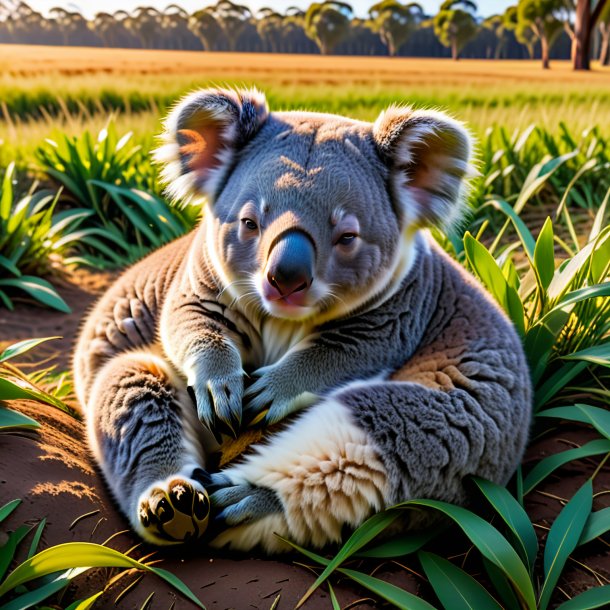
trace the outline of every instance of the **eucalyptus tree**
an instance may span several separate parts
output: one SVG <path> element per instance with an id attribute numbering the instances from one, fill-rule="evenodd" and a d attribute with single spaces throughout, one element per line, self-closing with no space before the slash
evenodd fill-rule
<path id="1" fill-rule="evenodd" d="M 563 0 L 519 0 L 517 7 L 517 26 L 515 30 L 518 40 L 523 41 L 533 33 L 536 40 L 540 42 L 542 65 L 543 69 L 548 69 L 550 65 L 550 50 L 564 28 L 564 22 L 560 17 L 564 7 Z"/>
<path id="2" fill-rule="evenodd" d="M 153 7 L 137 7 L 123 22 L 126 28 L 134 34 L 143 48 L 156 48 L 158 46 L 158 41 L 161 33 L 163 16 L 161 12 Z"/>
<path id="3" fill-rule="evenodd" d="M 120 24 L 114 16 L 105 12 L 97 12 L 91 21 L 87 21 L 87 27 L 101 40 L 104 47 L 114 47 L 118 46 L 117 41 L 117 30 Z"/>
<path id="4" fill-rule="evenodd" d="M 189 40 L 192 34 L 188 27 L 189 13 L 177 4 L 170 4 L 163 10 L 160 23 L 165 41 L 165 47 L 168 48 L 182 50 L 189 48 Z"/>
<path id="5" fill-rule="evenodd" d="M 476 35 L 478 31 L 478 26 L 475 16 L 477 9 L 476 4 L 469 0 L 446 0 L 441 6 L 439 11 L 434 17 L 432 21 L 435 33 L 441 43 L 445 46 L 451 48 L 451 55 L 454 60 L 458 59 L 460 53 L 466 44 L 472 40 Z"/>
<path id="6" fill-rule="evenodd" d="M 282 50 L 284 23 L 284 17 L 271 8 L 265 7 L 259 10 L 257 14 L 256 27 L 259 35 L 265 46 L 265 50 L 276 53 Z"/>
<path id="7" fill-rule="evenodd" d="M 601 65 L 610 65 L 610 3 L 606 3 L 600 12 L 598 20 L 601 39 L 600 51 L 599 56 L 599 61 Z"/>
<path id="8" fill-rule="evenodd" d="M 590 58 L 591 36 L 596 23 L 601 23 L 601 18 L 610 3 L 609 0 L 576 0 L 574 32 L 572 56 L 573 62 L 573 66 L 575 70 L 588 70 L 590 67 Z"/>
<path id="9" fill-rule="evenodd" d="M 378 32 L 382 41 L 387 48 L 390 56 L 395 56 L 400 48 L 420 25 L 424 17 L 423 7 L 416 3 L 402 4 L 397 0 L 382 0 L 369 8 L 370 22 L 374 31 Z"/>
<path id="10" fill-rule="evenodd" d="M 307 10 L 305 16 L 305 32 L 311 39 L 315 41 L 323 55 L 328 55 L 343 40 L 348 36 L 353 11 L 350 5 L 337 0 L 327 0 L 323 2 L 311 4 Z"/>
<path id="11" fill-rule="evenodd" d="M 216 19 L 212 7 L 208 7 L 201 10 L 197 11 L 189 17 L 188 24 L 189 29 L 200 41 L 205 51 L 212 51 L 217 50 L 219 41 L 224 38 L 224 31 Z"/>
<path id="12" fill-rule="evenodd" d="M 56 25 L 62 36 L 64 45 L 68 45 L 70 42 L 70 36 L 82 28 L 87 28 L 87 24 L 85 19 L 79 12 L 73 11 L 69 11 L 61 7 L 54 7 L 49 10 L 49 15 Z"/>
<path id="13" fill-rule="evenodd" d="M 210 7 L 212 14 L 222 29 L 227 39 L 229 49 L 233 51 L 236 49 L 239 38 L 249 25 L 253 15 L 247 6 L 236 4 L 228 0 L 219 0 L 216 5 Z"/>

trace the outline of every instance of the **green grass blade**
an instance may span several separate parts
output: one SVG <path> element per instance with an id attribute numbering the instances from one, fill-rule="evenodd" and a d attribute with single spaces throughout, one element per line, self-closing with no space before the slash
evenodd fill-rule
<path id="1" fill-rule="evenodd" d="M 83 600 L 80 600 L 75 602 L 66 608 L 66 610 L 89 610 L 93 606 L 95 602 L 103 593 L 103 591 L 101 591 Z"/>
<path id="2" fill-rule="evenodd" d="M 339 568 L 338 571 L 347 576 L 359 584 L 365 587 L 372 592 L 401 610 L 435 610 L 434 606 L 420 598 L 396 586 L 375 577 L 350 569 Z"/>
<path id="3" fill-rule="evenodd" d="M 443 513 L 454 521 L 477 548 L 483 556 L 500 568 L 515 588 L 527 609 L 534 610 L 536 605 L 533 586 L 526 568 L 515 550 L 496 528 L 477 515 L 462 507 L 435 500 L 412 500 L 398 505 L 398 507 L 421 506 L 431 507 Z"/>
<path id="4" fill-rule="evenodd" d="M 299 608 L 311 595 L 328 577 L 343 562 L 373 539 L 390 525 L 399 516 L 400 511 L 391 510 L 375 514 L 361 525 L 350 537 L 332 560 L 328 564 L 298 603 L 296 607 Z"/>
<path id="5" fill-rule="evenodd" d="M 553 234 L 553 225 L 551 220 L 548 216 L 545 222 L 536 242 L 533 258 L 535 268 L 541 284 L 542 288 L 546 291 L 554 275 L 555 269 L 554 241 Z"/>
<path id="6" fill-rule="evenodd" d="M 334 589 L 330 583 L 329 581 L 328 584 L 329 592 L 332 608 L 332 610 L 341 610 L 341 607 L 339 602 L 334 591 Z"/>
<path id="7" fill-rule="evenodd" d="M 538 543 L 534 528 L 526 512 L 516 499 L 503 487 L 481 478 L 473 477 L 473 480 L 480 490 L 512 532 L 518 544 L 517 549 L 523 561 L 528 567 L 531 575 L 538 551 Z"/>
<path id="8" fill-rule="evenodd" d="M 22 501 L 21 499 L 15 499 L 5 504 L 5 505 L 0 508 L 0 523 L 2 523 L 17 507 Z"/>
<path id="9" fill-rule="evenodd" d="M 483 564 L 488 575 L 498 595 L 502 599 L 507 610 L 522 610 L 522 606 L 514 590 L 503 571 L 483 556 Z"/>
<path id="10" fill-rule="evenodd" d="M 25 525 L 22 525 L 9 535 L 7 542 L 2 547 L 2 551 L 0 554 L 0 580 L 1 582 L 13 559 L 16 549 L 19 544 L 31 530 L 32 528 Z"/>
<path id="11" fill-rule="evenodd" d="M 595 512 L 591 512 L 580 537 L 578 544 L 579 545 L 585 544 L 604 534 L 610 530 L 610 507 L 605 508 Z"/>
<path id="12" fill-rule="evenodd" d="M 606 439 L 597 439 L 587 443 L 579 448 L 571 449 L 546 457 L 536 464 L 528 474 L 524 481 L 524 494 L 527 495 L 542 481 L 558 468 L 571 461 L 610 452 L 610 440 Z"/>
<path id="13" fill-rule="evenodd" d="M 0 597 L 20 585 L 42 576 L 66 569 L 85 567 L 112 567 L 133 568 L 152 572 L 173 586 L 200 608 L 205 608 L 184 583 L 168 571 L 143 564 L 120 552 L 94 543 L 78 542 L 60 544 L 40 552 L 22 563 L 10 573 L 6 579 L 0 584 Z"/>
<path id="14" fill-rule="evenodd" d="M 558 606 L 557 610 L 592 610 L 598 608 L 606 608 L 610 607 L 610 585 L 604 585 L 604 586 L 592 588 L 578 595 Z"/>
<path id="15" fill-rule="evenodd" d="M 70 412 L 70 410 L 64 402 L 49 394 L 41 392 L 32 387 L 28 388 L 21 386 L 6 378 L 0 377 L 0 400 L 7 400 L 26 399 L 33 400 L 53 406 L 63 411 Z M 33 421 L 29 418 L 26 419 Z M 22 417 L 27 417 L 23 415 Z"/>
<path id="16" fill-rule="evenodd" d="M 0 430 L 3 430 L 15 428 L 30 428 L 34 429 L 40 427 L 40 424 L 35 420 L 27 416 L 13 410 L 0 406 Z M 4 400 L 2 393 L 1 384 L 6 380 L 0 379 L 0 400 Z"/>
<path id="17" fill-rule="evenodd" d="M 592 364 L 596 364 L 601 366 L 610 367 L 610 341 L 608 342 L 597 345 L 566 355 L 562 356 L 562 360 L 582 360 Z"/>
<path id="18" fill-rule="evenodd" d="M 544 417 L 560 419 L 564 419 L 570 421 L 574 421 L 582 423 L 590 424 L 591 420 L 577 407 L 589 407 L 589 405 L 574 404 L 569 406 L 557 407 L 547 409 L 536 414 L 536 417 Z"/>
<path id="19" fill-rule="evenodd" d="M 381 559 L 386 558 L 395 558 L 407 555 L 415 552 L 422 548 L 425 544 L 439 535 L 439 529 L 413 533 L 405 534 L 401 536 L 397 536 L 392 539 L 368 549 L 358 552 L 355 556 L 361 557 Z"/>
<path id="20" fill-rule="evenodd" d="M 539 610 L 546 610 L 552 593 L 567 560 L 569 556 L 577 546 L 584 527 L 591 511 L 593 496 L 592 483 L 590 478 L 576 493 L 561 511 L 553 523 L 547 537 L 544 554 L 544 564 L 545 580 L 539 597 Z"/>
<path id="21" fill-rule="evenodd" d="M 71 309 L 67 304 L 59 295 L 50 283 L 43 279 L 33 276 L 23 276 L 13 279 L 4 279 L 0 280 L 0 285 L 17 288 L 27 293 L 36 300 L 52 308 L 65 313 L 71 313 Z"/>
<path id="22" fill-rule="evenodd" d="M 36 530 L 30 546 L 30 548 L 27 557 L 28 559 L 35 555 L 38 549 L 38 547 L 44 528 L 46 524 L 46 518 L 43 518 L 39 524 Z"/>
<path id="23" fill-rule="evenodd" d="M 419 551 L 418 557 L 429 581 L 437 596 L 446 610 L 502 610 L 502 608 L 483 586 L 463 570 L 447 560 L 435 554 Z"/>
<path id="24" fill-rule="evenodd" d="M 470 233 L 466 232 L 464 239 L 464 248 L 468 262 L 476 274 L 490 291 L 514 323 L 517 330 L 522 338 L 525 334 L 524 313 L 523 305 L 519 296 L 513 287 L 509 285 L 496 261 L 486 248 L 473 237 Z"/>
<path id="25" fill-rule="evenodd" d="M 32 349 L 38 345 L 44 342 L 55 339 L 59 339 L 62 337 L 56 336 L 52 337 L 49 337 L 25 340 L 14 344 L 6 348 L 0 355 L 0 362 L 3 362 L 20 355 Z"/>
<path id="26" fill-rule="evenodd" d="M 610 411 L 602 408 L 585 405 L 578 405 L 577 408 L 589 421 L 601 435 L 610 440 Z"/>
<path id="27" fill-rule="evenodd" d="M 2 606 L 2 610 L 24 610 L 33 607 L 42 602 L 69 585 L 72 579 L 76 576 L 75 571 L 69 571 L 61 573 L 61 576 L 55 579 L 21 595 Z M 79 573 L 85 570 L 80 570 Z"/>

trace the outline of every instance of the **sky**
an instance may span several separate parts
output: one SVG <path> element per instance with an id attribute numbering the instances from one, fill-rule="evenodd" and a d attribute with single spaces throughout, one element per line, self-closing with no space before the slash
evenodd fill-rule
<path id="1" fill-rule="evenodd" d="M 78 10 L 87 17 L 92 17 L 97 11 L 112 12 L 119 10 L 129 11 L 138 6 L 153 6 L 161 10 L 168 5 L 174 3 L 191 12 L 215 3 L 215 0 L 148 0 L 106 0 L 102 2 L 93 2 L 86 0 L 26 0 L 31 7 L 40 12 L 45 13 L 52 7 L 59 6 L 73 10 Z M 255 11 L 265 5 L 281 12 L 289 6 L 298 6 L 305 9 L 311 2 L 308 0 L 234 0 L 239 4 L 245 4 Z M 487 16 L 501 12 L 511 4 L 515 4 L 517 0 L 479 0 L 477 3 L 480 16 Z M 374 4 L 377 0 L 347 0 L 353 7 L 356 15 L 362 17 L 366 15 L 369 7 Z M 418 0 L 427 14 L 435 14 L 443 0 Z"/>

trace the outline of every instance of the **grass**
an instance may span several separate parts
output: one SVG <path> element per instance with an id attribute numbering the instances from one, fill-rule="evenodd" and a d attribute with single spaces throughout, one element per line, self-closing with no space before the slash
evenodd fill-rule
<path id="1" fill-rule="evenodd" d="M 468 123 L 483 142 L 487 127 L 502 125 L 508 130 L 525 129 L 531 122 L 554 132 L 561 120 L 569 119 L 571 130 L 577 133 L 595 124 L 605 131 L 610 123 L 610 68 L 598 68 L 588 75 L 571 72 L 568 62 L 554 62 L 552 71 L 543 72 L 535 62 L 467 60 L 454 63 L 443 60 L 391 58 L 249 55 L 239 54 L 99 49 L 47 48 L 0 45 L 0 166 L 12 160 L 25 164 L 34 161 L 34 151 L 44 137 L 54 137 L 58 129 L 73 136 L 87 129 L 96 133 L 103 127 L 109 112 L 116 112 L 117 129 L 122 132 L 134 131 L 136 141 L 149 151 L 153 135 L 160 131 L 159 117 L 179 96 L 192 89 L 224 83 L 257 86 L 266 92 L 271 108 L 276 110 L 305 109 L 339 113 L 365 120 L 373 120 L 384 107 L 396 102 L 447 108 Z"/>
<path id="2" fill-rule="evenodd" d="M 463 508 L 424 498 L 411 500 L 374 516 L 355 531 L 333 557 L 294 547 L 317 567 L 317 577 L 302 602 L 319 586 L 328 586 L 332 608 L 338 607 L 332 584 L 333 575 L 349 578 L 374 595 L 400 608 L 431 609 L 433 605 L 359 568 L 361 558 L 379 563 L 410 556 L 442 608 L 459 609 L 472 607 L 541 610 L 558 605 L 565 610 L 582 610 L 610 604 L 610 585 L 595 587 L 559 605 L 558 583 L 565 568 L 579 547 L 590 544 L 610 530 L 610 508 L 592 511 L 594 483 L 610 454 L 610 230 L 607 219 L 610 206 L 610 70 L 599 68 L 590 74 L 573 74 L 564 63 L 554 62 L 552 71 L 542 72 L 537 63 L 313 57 L 58 49 L 0 47 L 0 97 L 2 104 L 0 166 L 36 176 L 46 185 L 63 188 L 60 211 L 51 210 L 48 221 L 52 227 L 57 213 L 86 209 L 88 239 L 62 258 L 63 262 L 124 265 L 172 236 L 151 232 L 155 222 L 144 203 L 168 206 L 157 191 L 148 157 L 163 111 L 185 91 L 219 81 L 257 85 L 266 91 L 272 109 L 308 108 L 371 120 L 391 102 L 406 101 L 425 106 L 443 106 L 470 124 L 480 142 L 479 171 L 471 199 L 472 214 L 459 233 L 435 236 L 447 251 L 479 277 L 513 321 L 524 342 L 535 388 L 535 435 L 543 437 L 559 425 L 585 425 L 596 437 L 584 445 L 538 459 L 526 469 L 521 467 L 506 489 L 477 478 L 470 482 L 478 507 Z M 597 458 L 597 468 L 564 504 L 543 541 L 536 536 L 527 498 L 562 465 Z M 44 370 L 25 376 L 7 361 L 35 345 L 35 341 L 16 344 L 0 355 L 0 400 L 32 398 L 60 406 L 70 387 L 56 371 Z M 416 509 L 443 514 L 454 538 L 461 531 L 465 561 L 443 556 L 444 529 L 398 535 L 385 542 L 378 538 L 403 512 Z M 38 423 L 4 406 L 0 408 L 0 432 L 35 427 Z M 86 548 L 87 560 L 51 564 L 56 571 L 100 564 L 109 550 Z M 11 589 L 33 565 L 18 566 L 0 585 L 0 592 Z M 133 131 L 134 156 L 122 157 L 121 135 Z M 194 218 L 165 206 L 162 210 L 180 220 L 179 232 L 191 225 Z M 38 248 L 43 273 L 50 251 Z M 111 111 L 115 127 L 105 133 Z M 114 557 L 120 566 L 134 560 Z M 10 192 L 11 203 L 22 195 Z M 4 192 L 14 188 L 10 178 Z M 26 534 L 18 528 L 15 539 Z"/>

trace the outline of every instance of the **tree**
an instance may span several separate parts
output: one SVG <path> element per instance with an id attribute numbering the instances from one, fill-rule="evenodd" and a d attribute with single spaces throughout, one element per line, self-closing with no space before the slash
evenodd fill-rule
<path id="1" fill-rule="evenodd" d="M 520 0 L 517 9 L 517 21 L 516 34 L 518 39 L 523 42 L 525 38 L 533 33 L 536 39 L 540 42 L 541 48 L 542 68 L 549 69 L 549 60 L 550 49 L 563 29 L 563 22 L 558 15 L 564 8 L 563 0 Z"/>
<path id="2" fill-rule="evenodd" d="M 369 8 L 369 14 L 374 31 L 378 32 L 381 39 L 388 49 L 389 56 L 395 56 L 400 48 L 422 22 L 424 16 L 422 7 L 417 2 L 404 5 L 396 0 L 382 0 Z"/>
<path id="3" fill-rule="evenodd" d="M 305 30 L 307 35 L 316 42 L 322 54 L 329 54 L 342 40 L 346 38 L 349 32 L 350 23 L 352 12 L 351 6 L 339 1 L 328 0 L 321 3 L 314 3 L 310 5 L 305 14 Z"/>
<path id="4" fill-rule="evenodd" d="M 248 7 L 241 5 L 235 4 L 229 0 L 219 0 L 215 6 L 211 7 L 212 14 L 224 32 L 226 36 L 230 50 L 235 51 L 239 37 L 249 24 L 252 14 Z"/>
<path id="5" fill-rule="evenodd" d="M 610 65 L 610 3 L 607 3 L 600 12 L 598 20 L 601 37 L 601 42 L 599 60 L 601 65 Z"/>
<path id="6" fill-rule="evenodd" d="M 441 43 L 445 46 L 450 48 L 452 57 L 455 61 L 459 58 L 459 54 L 465 45 L 476 36 L 478 29 L 474 14 L 476 13 L 477 7 L 475 3 L 468 0 L 446 0 L 441 6 L 439 12 L 432 20 L 435 34 Z"/>
<path id="7" fill-rule="evenodd" d="M 574 32 L 572 55 L 573 65 L 574 70 L 586 70 L 590 69 L 590 51 L 592 30 L 609 4 L 608 0 L 576 0 L 576 8 Z M 592 3 L 595 5 L 592 9 Z"/>
<path id="8" fill-rule="evenodd" d="M 223 31 L 220 25 L 214 16 L 212 7 L 210 7 L 197 11 L 189 17 L 188 26 L 190 30 L 200 41 L 205 51 L 214 51 L 217 47 L 219 41 L 223 36 Z"/>

